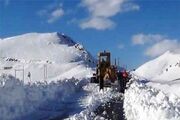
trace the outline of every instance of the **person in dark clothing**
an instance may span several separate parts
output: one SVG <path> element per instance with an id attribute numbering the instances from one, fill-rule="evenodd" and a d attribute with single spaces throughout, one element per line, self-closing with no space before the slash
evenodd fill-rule
<path id="1" fill-rule="evenodd" d="M 126 89 L 126 85 L 128 78 L 128 74 L 125 69 L 122 73 L 123 79 L 123 94 L 125 89 Z"/>
<path id="2" fill-rule="evenodd" d="M 123 83 L 122 78 L 123 80 L 122 72 L 120 71 L 119 70 L 117 74 L 118 80 L 118 85 L 119 87 L 118 88 L 121 93 L 123 87 Z"/>
<path id="3" fill-rule="evenodd" d="M 128 77 L 128 73 L 124 70 L 123 71 L 119 71 L 118 74 L 118 78 L 119 88 L 120 92 L 124 93 L 124 89 L 125 90 Z"/>

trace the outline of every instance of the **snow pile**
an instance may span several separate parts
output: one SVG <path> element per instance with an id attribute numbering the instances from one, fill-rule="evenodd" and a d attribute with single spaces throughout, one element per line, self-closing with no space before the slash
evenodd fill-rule
<path id="1" fill-rule="evenodd" d="M 11 76 L 4 75 L 0 77 L 0 114 L 1 112 L 0 119 L 2 120 L 23 119 L 29 120 L 36 119 L 48 119 L 48 118 L 58 114 L 61 114 L 64 110 L 63 102 L 69 99 L 70 96 L 74 94 L 78 91 L 82 89 L 81 87 L 88 81 L 84 80 L 80 80 L 72 79 L 62 81 L 52 82 L 48 84 L 44 83 L 28 84 L 25 85 L 23 82 L 18 80 Z"/>
<path id="2" fill-rule="evenodd" d="M 165 93 L 160 90 L 158 90 L 146 85 L 141 81 L 134 81 L 126 92 L 124 98 L 124 105 L 125 115 L 127 119 L 128 120 L 180 120 L 180 98 L 172 94 L 170 95 L 165 94 Z"/>
<path id="3" fill-rule="evenodd" d="M 85 109 L 79 113 L 76 114 L 72 116 L 69 116 L 71 117 L 67 119 L 70 120 L 89 120 L 96 119 L 96 115 L 94 113 L 95 109 L 102 104 L 107 102 L 116 97 L 120 96 L 121 94 L 117 92 L 114 91 L 110 88 L 105 89 L 103 93 L 103 91 L 99 91 L 99 86 L 96 85 L 98 84 L 89 84 L 83 87 L 83 89 L 89 94 L 81 100 L 81 103 L 82 105 Z"/>
<path id="4" fill-rule="evenodd" d="M 132 81 L 133 81 L 129 88 L 126 90 L 125 94 L 124 107 L 126 116 L 128 120 L 145 120 L 143 119 L 150 120 L 180 120 L 180 55 L 170 52 L 166 52 L 166 53 L 159 57 L 151 61 L 146 63 L 140 67 L 134 72 L 132 73 L 133 77 Z"/>

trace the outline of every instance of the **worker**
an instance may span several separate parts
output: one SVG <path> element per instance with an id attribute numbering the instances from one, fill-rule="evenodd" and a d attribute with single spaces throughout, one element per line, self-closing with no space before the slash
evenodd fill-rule
<path id="1" fill-rule="evenodd" d="M 118 71 L 117 77 L 118 77 L 119 88 L 120 92 L 124 93 L 125 87 L 126 89 L 126 85 L 128 78 L 128 72 L 127 74 L 126 70 L 122 70 L 124 71 Z"/>
<path id="2" fill-rule="evenodd" d="M 122 74 L 124 79 L 126 79 L 128 76 L 128 72 L 127 74 L 126 69 L 125 71 L 124 69 Z"/>
<path id="3" fill-rule="evenodd" d="M 123 69 L 122 75 L 123 81 L 122 79 L 123 83 L 123 92 L 124 94 L 124 90 L 126 89 L 126 84 L 128 81 L 128 74 L 125 69 L 124 71 Z"/>
<path id="4" fill-rule="evenodd" d="M 121 93 L 123 90 L 123 78 L 122 71 L 119 70 L 117 73 L 118 83 L 118 89 Z"/>

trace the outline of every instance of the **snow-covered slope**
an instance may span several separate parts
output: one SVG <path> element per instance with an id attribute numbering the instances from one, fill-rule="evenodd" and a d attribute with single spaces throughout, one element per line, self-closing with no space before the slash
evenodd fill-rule
<path id="1" fill-rule="evenodd" d="M 159 57 L 146 63 L 138 68 L 136 71 L 132 73 L 133 76 L 132 81 L 133 81 L 129 88 L 125 93 L 124 107 L 126 116 L 128 120 L 145 120 L 143 119 L 150 120 L 180 120 L 180 54 L 174 53 L 168 51 Z"/>
<path id="2" fill-rule="evenodd" d="M 58 63 L 76 61 L 88 59 L 86 55 L 88 55 L 87 51 L 78 49 L 75 46 L 76 43 L 70 38 L 69 37 L 64 35 L 65 34 L 55 33 L 57 32 L 53 33 L 30 33 L 13 37 L 7 38 L 4 39 L 0 41 L 0 57 L 9 57 L 17 59 L 30 60 L 46 60 Z"/>
<path id="3" fill-rule="evenodd" d="M 143 77 L 150 80 L 162 80 L 166 81 L 173 80 L 180 78 L 180 54 L 175 53 L 177 54 L 168 51 L 161 56 L 153 60 L 146 63 L 138 68 L 135 72 L 136 75 Z"/>
<path id="4" fill-rule="evenodd" d="M 20 79 L 24 79 L 25 82 L 44 81 L 44 80 L 51 81 L 55 79 L 73 78 L 71 77 L 81 78 L 85 77 L 90 74 L 92 70 L 87 66 L 91 66 L 94 64 L 94 60 L 91 56 L 83 47 L 83 46 L 75 42 L 69 37 L 63 34 L 55 32 L 56 33 L 30 33 L 13 37 L 2 39 L 0 42 L 0 69 L 1 69 L 0 73 L 4 73 L 9 74 L 15 76 L 15 69 L 16 71 L 16 77 Z M 31 74 L 31 79 L 28 78 L 29 71 Z M 24 75 L 23 72 L 23 68 L 24 70 Z"/>

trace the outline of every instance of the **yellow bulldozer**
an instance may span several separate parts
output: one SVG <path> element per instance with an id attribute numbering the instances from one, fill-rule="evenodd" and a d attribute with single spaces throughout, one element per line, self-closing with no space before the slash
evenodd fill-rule
<path id="1" fill-rule="evenodd" d="M 96 70 L 96 73 L 93 74 L 93 77 L 91 77 L 91 82 L 94 83 L 99 83 L 100 89 L 103 89 L 105 87 L 111 87 L 111 84 L 115 82 L 116 79 L 117 81 L 117 72 L 116 65 L 111 65 L 111 56 L 110 52 L 103 51 L 103 52 L 98 53 L 98 62 Z"/>

